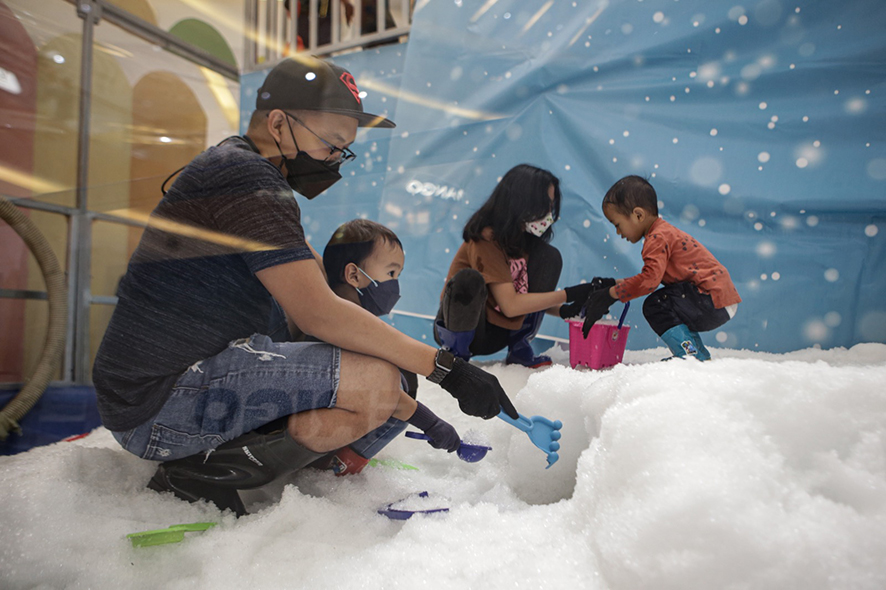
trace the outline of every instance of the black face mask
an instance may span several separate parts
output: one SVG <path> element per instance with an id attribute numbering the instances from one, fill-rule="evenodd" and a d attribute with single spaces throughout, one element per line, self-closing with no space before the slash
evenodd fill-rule
<path id="1" fill-rule="evenodd" d="M 355 288 L 359 296 L 361 306 L 369 312 L 376 316 L 388 315 L 400 298 L 398 279 L 391 279 L 381 283 L 374 280 L 363 270 L 357 267 L 359 271 L 371 281 L 369 285 L 363 289 Z"/>
<path id="2" fill-rule="evenodd" d="M 286 180 L 290 187 L 310 200 L 324 191 L 341 179 L 339 169 L 342 162 L 338 161 L 331 164 L 310 157 L 307 153 L 300 150 L 294 136 L 291 125 L 287 118 L 287 125 L 296 148 L 298 150 L 295 159 L 287 158 L 283 153 L 279 143 L 275 142 L 281 155 L 282 163 L 286 166 L 287 172 Z"/>
<path id="3" fill-rule="evenodd" d="M 341 175 L 338 171 L 340 167 L 340 162 L 329 164 L 323 161 L 312 158 L 305 152 L 299 150 L 294 159 L 287 158 L 281 151 L 282 162 L 286 165 L 287 174 L 286 178 L 287 182 L 292 189 L 310 200 L 317 196 L 341 179 Z"/>

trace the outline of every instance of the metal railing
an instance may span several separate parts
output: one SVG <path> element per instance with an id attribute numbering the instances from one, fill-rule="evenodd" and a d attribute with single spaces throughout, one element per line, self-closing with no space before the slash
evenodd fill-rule
<path id="1" fill-rule="evenodd" d="M 245 19 L 246 32 L 243 67 L 244 72 L 263 69 L 286 57 L 301 51 L 314 55 L 328 55 L 395 42 L 408 35 L 412 19 L 413 0 L 247 0 Z"/>

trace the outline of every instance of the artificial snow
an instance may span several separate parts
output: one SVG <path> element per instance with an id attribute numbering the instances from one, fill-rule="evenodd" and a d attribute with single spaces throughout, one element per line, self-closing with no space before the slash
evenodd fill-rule
<path id="1" fill-rule="evenodd" d="M 0 459 L 0 588 L 232 589 L 257 588 L 483 589 L 546 588 L 592 589 L 883 589 L 886 581 L 886 344 L 860 344 L 852 348 L 771 354 L 711 348 L 714 361 L 660 361 L 666 350 L 627 351 L 624 364 L 604 371 L 568 368 L 568 352 L 553 348 L 554 366 L 538 370 L 480 362 L 498 377 L 521 413 L 563 421 L 560 460 L 548 470 L 544 453 L 533 446 L 526 435 L 501 420 L 482 421 L 461 415 L 453 398 L 423 379 L 418 397 L 464 433 L 494 447 L 481 462 L 467 463 L 420 440 L 400 437 L 379 454 L 380 463 L 355 476 L 336 477 L 329 472 L 306 470 L 243 496 L 253 513 L 239 520 L 207 503 L 189 504 L 144 488 L 156 465 L 125 453 L 103 428 L 77 441 L 63 442 Z M 125 535 L 179 524 L 210 521 L 219 525 L 174 544 L 135 549 Z M 377 513 L 378 509 L 422 491 L 448 500 L 450 511 L 395 521 Z"/>

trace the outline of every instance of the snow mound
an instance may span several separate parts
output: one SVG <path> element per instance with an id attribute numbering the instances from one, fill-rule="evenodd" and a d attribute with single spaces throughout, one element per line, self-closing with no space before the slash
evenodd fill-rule
<path id="1" fill-rule="evenodd" d="M 572 370 L 562 350 L 550 350 L 557 364 L 541 371 L 481 362 L 498 377 L 521 413 L 563 421 L 560 459 L 552 468 L 524 434 L 501 420 L 482 421 L 459 414 L 455 401 L 437 387 L 422 380 L 419 397 L 463 434 L 494 447 L 480 463 L 466 463 L 421 441 L 400 437 L 378 455 L 387 461 L 346 478 L 310 469 L 243 496 L 254 513 L 239 520 L 204 503 L 191 505 L 143 488 L 156 467 L 121 450 L 107 431 L 99 428 L 87 437 L 0 458 L 0 535 L 0 586 L 7 589 L 105 587 L 138 588 L 482 588 L 660 589 L 758 588 L 884 588 L 886 579 L 886 344 L 864 344 L 849 349 L 800 351 L 782 355 L 713 349 L 715 361 L 659 361 L 665 350 L 627 351 L 625 363 L 606 371 Z M 448 498 L 450 512 L 394 522 L 376 513 L 379 508 L 420 491 Z M 125 534 L 203 520 L 220 525 L 173 545 L 133 549 Z M 402 462 L 419 469 L 396 468 Z"/>

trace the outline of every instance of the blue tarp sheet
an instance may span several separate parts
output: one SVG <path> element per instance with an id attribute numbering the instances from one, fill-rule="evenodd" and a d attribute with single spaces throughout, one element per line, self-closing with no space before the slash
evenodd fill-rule
<path id="1" fill-rule="evenodd" d="M 418 1 L 409 42 L 334 58 L 356 76 L 368 111 L 386 113 L 397 122 L 397 129 L 361 131 L 354 149 L 359 157 L 340 183 L 312 202 L 301 199 L 308 237 L 320 251 L 338 223 L 362 215 L 393 227 L 405 244 L 407 263 L 394 325 L 428 341 L 442 283 L 466 221 L 508 169 L 523 162 L 549 169 L 561 179 L 564 199 L 554 241 L 565 257 L 561 287 L 595 276 L 627 277 L 641 270 L 640 246 L 618 239 L 599 207 L 607 187 L 626 174 L 646 175 L 659 193 L 661 216 L 701 240 L 729 270 L 743 299 L 737 317 L 705 338 L 713 346 L 780 352 L 816 345 L 831 347 L 886 340 L 886 73 L 886 4 L 880 0 L 854 0 L 845 3 L 761 1 L 742 4 L 734 0 Z M 628 318 L 632 328 L 628 349 L 662 345 L 643 319 L 638 301 Z M 257 72 L 242 79 L 244 125 L 264 74 Z M 566 324 L 549 316 L 541 334 L 566 338 Z"/>

